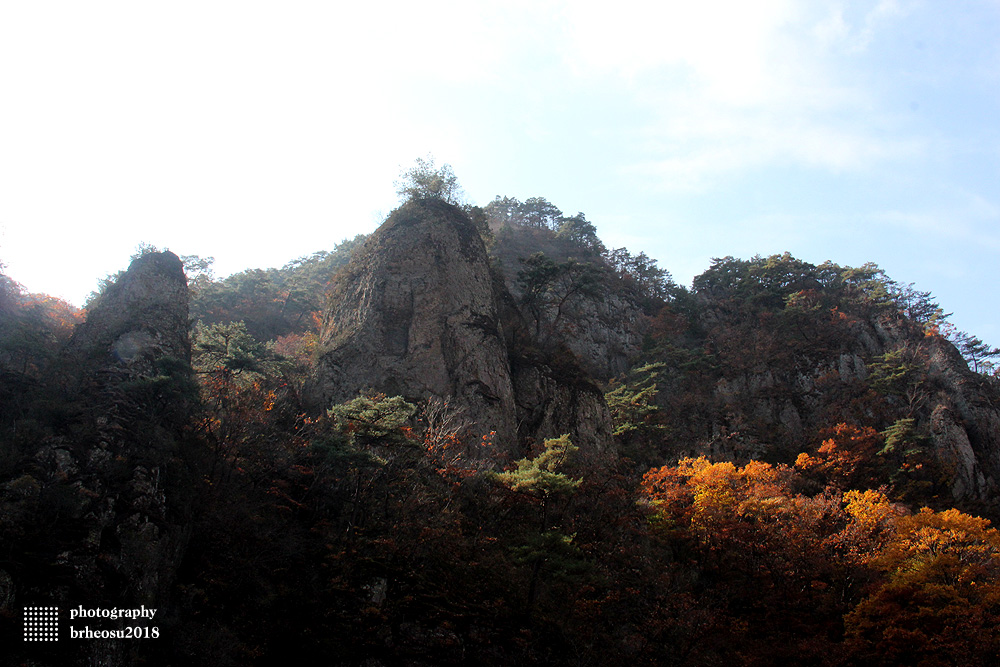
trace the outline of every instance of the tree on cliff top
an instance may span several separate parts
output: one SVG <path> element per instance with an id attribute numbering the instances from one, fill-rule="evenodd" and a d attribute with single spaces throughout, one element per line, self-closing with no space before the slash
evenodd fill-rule
<path id="1" fill-rule="evenodd" d="M 425 158 L 417 158 L 413 167 L 402 173 L 400 179 L 395 182 L 397 194 L 404 201 L 411 199 L 440 199 L 448 203 L 457 205 L 462 201 L 463 193 L 451 166 L 447 163 L 437 169 L 433 156 Z"/>

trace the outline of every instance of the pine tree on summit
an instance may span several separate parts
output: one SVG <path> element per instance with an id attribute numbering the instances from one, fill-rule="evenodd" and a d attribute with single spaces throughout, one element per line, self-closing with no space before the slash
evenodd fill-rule
<path id="1" fill-rule="evenodd" d="M 460 204 L 463 198 L 463 193 L 451 166 L 446 163 L 437 169 L 433 156 L 425 158 L 417 158 L 413 167 L 403 173 L 395 183 L 397 194 L 403 202 L 412 199 L 439 199 L 454 205 Z"/>

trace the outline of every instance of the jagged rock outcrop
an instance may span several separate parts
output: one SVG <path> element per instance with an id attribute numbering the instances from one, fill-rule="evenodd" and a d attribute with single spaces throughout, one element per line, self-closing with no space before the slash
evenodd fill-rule
<path id="1" fill-rule="evenodd" d="M 99 296 L 61 354 L 59 386 L 62 412 L 60 429 L 40 440 L 21 476 L 0 486 L 0 520 L 28 511 L 40 517 L 44 539 L 29 534 L 17 536 L 32 549 L 32 567 L 19 570 L 15 584 L 21 602 L 39 604 L 165 608 L 187 537 L 188 501 L 177 501 L 177 496 L 190 496 L 189 467 L 181 447 L 197 391 L 191 374 L 187 284 L 180 260 L 171 252 L 142 254 Z M 89 664 L 126 665 L 138 662 L 139 643 L 109 638 L 78 648 Z M 21 530 L 34 530 L 30 522 L 20 522 Z M 5 577 L 0 571 L 0 599 Z"/>
<path id="2" fill-rule="evenodd" d="M 784 446 L 783 456 L 794 455 L 803 438 L 839 421 L 859 421 L 859 415 L 852 413 L 851 400 L 868 405 L 860 421 L 889 422 L 907 415 L 932 439 L 934 452 L 954 500 L 975 503 L 995 498 L 1000 478 L 1000 394 L 995 383 L 971 371 L 954 345 L 940 335 L 928 335 L 919 327 L 897 316 L 852 320 L 835 346 L 809 348 L 809 356 L 774 354 L 773 348 L 754 371 L 720 378 L 713 389 L 717 403 L 715 432 L 741 433 L 738 447 L 715 436 L 709 443 L 716 455 L 740 458 L 749 449 L 754 456 L 765 457 Z M 901 353 L 900 362 L 912 369 L 908 386 L 886 393 L 881 404 L 869 396 L 871 367 L 890 353 Z"/>
<path id="3" fill-rule="evenodd" d="M 411 200 L 392 214 L 356 254 L 336 284 L 320 338 L 321 351 L 314 377 L 305 392 L 315 410 L 352 398 L 360 391 L 372 390 L 419 401 L 434 396 L 446 398 L 462 411 L 478 436 L 495 431 L 494 442 L 504 455 L 520 455 L 523 439 L 549 437 L 569 433 L 582 448 L 603 448 L 609 442 L 610 420 L 595 404 L 583 409 L 590 394 L 562 384 L 542 366 L 513 378 L 509 337 L 504 335 L 499 305 L 513 303 L 502 282 L 492 273 L 485 247 L 476 226 L 461 209 L 438 200 Z M 606 429 L 578 423 L 585 413 L 605 418 Z M 536 428 L 526 430 L 524 424 L 529 413 Z"/>
<path id="4" fill-rule="evenodd" d="M 1000 480 L 1000 393 L 996 384 L 971 371 L 954 345 L 940 337 L 930 337 L 925 344 L 924 356 L 932 391 L 929 396 L 930 428 L 938 456 L 953 474 L 952 494 L 955 499 L 989 500 L 996 497 Z"/>
<path id="5" fill-rule="evenodd" d="M 1000 392 L 996 383 L 972 371 L 956 347 L 941 335 L 928 335 L 911 323 L 897 318 L 885 318 L 868 322 L 858 339 L 873 356 L 896 350 L 904 350 L 909 363 L 914 365 L 921 380 L 908 392 L 911 409 L 920 424 L 925 425 L 932 438 L 936 455 L 948 478 L 952 497 L 956 501 L 979 502 L 995 499 L 1000 479 Z"/>
<path id="6" fill-rule="evenodd" d="M 952 494 L 955 499 L 971 497 L 978 498 L 983 497 L 990 491 L 988 481 L 983 472 L 970 441 L 967 431 L 953 412 L 943 404 L 938 404 L 931 414 L 931 428 L 937 455 L 952 475 Z"/>
<path id="7" fill-rule="evenodd" d="M 188 331 L 188 289 L 182 263 L 173 252 L 147 252 L 133 260 L 127 271 L 105 289 L 89 307 L 86 321 L 78 326 L 68 347 L 68 353 L 92 368 L 108 370 L 129 368 L 134 372 L 149 372 L 154 359 L 166 356 L 189 361 L 191 352 Z"/>
<path id="8" fill-rule="evenodd" d="M 309 390 L 313 403 L 325 406 L 350 399 L 360 391 L 373 390 L 417 400 L 435 396 L 447 398 L 464 410 L 465 418 L 477 424 L 481 434 L 496 431 L 497 442 L 513 443 L 516 431 L 514 398 L 506 347 L 502 335 L 486 253 L 477 231 L 460 209 L 436 200 L 411 201 L 395 212 L 364 245 L 341 277 L 324 323 L 320 344 L 323 348 L 315 379 Z"/>
<path id="9" fill-rule="evenodd" d="M 558 379 L 558 374 L 549 365 L 524 365 L 515 369 L 513 377 L 519 417 L 519 434 L 522 439 L 530 439 L 538 442 L 569 433 L 575 443 L 598 444 L 601 449 L 612 441 L 611 415 L 603 395 L 594 384 L 583 378 Z"/>
<path id="10" fill-rule="evenodd" d="M 80 455 L 78 480 L 105 501 L 84 509 L 81 517 L 90 527 L 89 542 L 115 565 L 138 603 L 154 604 L 167 590 L 178 546 L 177 531 L 172 525 L 166 487 L 179 480 L 167 479 L 176 467 L 181 429 L 187 424 L 196 389 L 191 374 L 187 284 L 181 261 L 173 252 L 148 252 L 136 258 L 90 307 L 86 321 L 77 327 L 66 354 L 78 360 L 83 380 L 81 400 L 102 412 L 96 419 L 92 444 Z M 64 452 L 55 441 L 38 456 L 55 456 Z M 79 567 L 87 567 L 87 557 L 70 553 L 68 560 L 80 558 Z M 129 481 L 120 480 L 122 471 L 114 468 L 125 464 Z M 111 474 L 119 476 L 114 484 L 108 479 Z"/>

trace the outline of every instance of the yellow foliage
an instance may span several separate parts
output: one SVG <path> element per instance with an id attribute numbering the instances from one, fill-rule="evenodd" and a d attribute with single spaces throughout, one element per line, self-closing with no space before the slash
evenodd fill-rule
<path id="1" fill-rule="evenodd" d="M 873 528 L 884 525 L 895 517 L 897 513 L 886 495 L 880 491 L 872 490 L 859 491 L 853 490 L 844 493 L 845 510 L 858 524 L 866 528 Z"/>

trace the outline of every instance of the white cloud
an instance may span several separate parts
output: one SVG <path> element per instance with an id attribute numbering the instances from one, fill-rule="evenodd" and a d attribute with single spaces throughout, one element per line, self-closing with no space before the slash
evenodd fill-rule
<path id="1" fill-rule="evenodd" d="M 867 170 L 885 161 L 913 158 L 926 151 L 923 140 L 903 138 L 874 138 L 867 124 L 852 126 L 805 115 L 792 110 L 762 110 L 755 113 L 737 113 L 724 109 L 709 109 L 707 105 L 701 115 L 693 110 L 669 118 L 649 131 L 650 139 L 656 146 L 646 152 L 660 155 L 625 168 L 628 173 L 653 179 L 661 188 L 671 190 L 701 190 L 711 186 L 721 177 L 737 172 L 771 166 L 797 166 L 821 169 L 837 173 Z"/>
<path id="2" fill-rule="evenodd" d="M 651 189 L 707 189 L 726 177 L 776 165 L 842 173 L 921 159 L 931 151 L 873 88 L 868 65 L 911 6 L 902 0 L 844 0 L 830 4 L 799 0 L 638 1 L 546 0 L 334 3 L 312 0 L 281 4 L 208 0 L 154 4 L 129 1 L 38 2 L 0 4 L 0 202 L 3 259 L 49 279 L 60 269 L 89 281 L 101 272 L 79 265 L 81 255 L 115 244 L 117 254 L 94 260 L 106 271 L 115 268 L 139 240 L 175 245 L 179 251 L 230 257 L 231 268 L 273 265 L 373 227 L 372 211 L 393 206 L 392 181 L 413 158 L 430 152 L 465 176 L 465 165 L 490 187 L 508 177 L 556 198 L 560 183 L 576 196 L 583 176 L 620 186 L 608 173 L 622 170 Z M 36 288 L 58 290 L 19 271 L 13 273 Z"/>
<path id="3" fill-rule="evenodd" d="M 880 110 L 878 96 L 865 87 L 865 80 L 845 74 L 843 58 L 857 58 L 902 9 L 895 0 L 838 3 L 822 14 L 811 3 L 786 0 L 750 3 L 737 1 L 652 3 L 631 0 L 612 13 L 599 3 L 574 3 L 567 12 L 568 59 L 580 77 L 624 78 L 629 93 L 656 118 L 636 140 L 647 157 L 624 168 L 625 173 L 647 175 L 669 189 L 699 189 L 732 172 L 770 165 L 798 165 L 837 172 L 869 168 L 886 160 L 914 157 L 924 151 L 923 141 L 883 130 L 896 120 Z"/>

